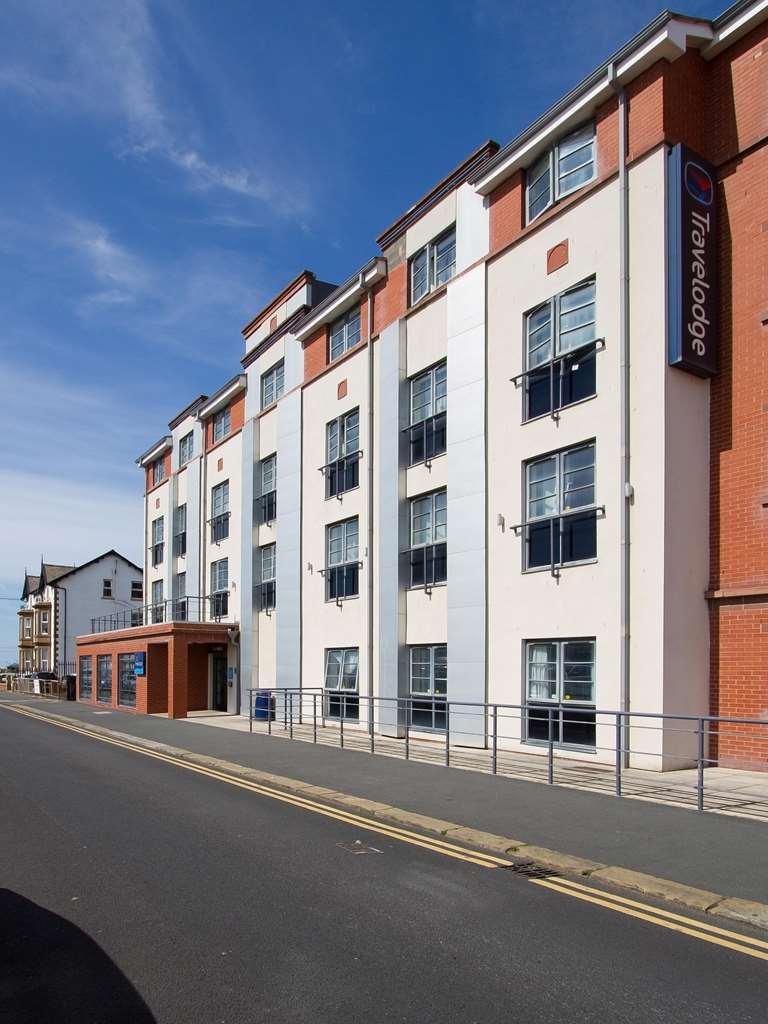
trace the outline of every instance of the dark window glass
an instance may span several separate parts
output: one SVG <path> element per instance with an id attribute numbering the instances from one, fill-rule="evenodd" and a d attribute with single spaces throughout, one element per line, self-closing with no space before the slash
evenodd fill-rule
<path id="1" fill-rule="evenodd" d="M 118 680 L 119 684 L 118 693 L 118 702 L 124 706 L 135 707 L 136 703 L 136 691 L 135 658 L 135 654 L 122 654 L 118 656 Z"/>

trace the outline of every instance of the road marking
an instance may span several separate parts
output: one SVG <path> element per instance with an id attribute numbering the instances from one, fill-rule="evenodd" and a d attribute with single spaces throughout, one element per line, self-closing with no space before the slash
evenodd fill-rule
<path id="1" fill-rule="evenodd" d="M 709 926 L 690 918 L 664 911 L 652 906 L 634 901 L 629 901 L 600 890 L 574 884 L 558 877 L 550 879 L 530 879 L 531 883 L 647 922 L 673 931 L 753 957 L 768 961 L 768 952 L 754 946 L 764 946 L 768 944 L 745 935 L 720 929 L 713 929 L 725 935 L 732 935 L 741 941 L 735 942 L 712 932 Z M 632 904 L 640 910 L 625 904 Z"/>
<path id="2" fill-rule="evenodd" d="M 55 721 L 30 709 L 12 705 L 0 705 L 19 714 L 99 741 L 144 755 L 226 783 L 342 822 L 360 828 L 486 868 L 511 867 L 512 861 L 477 851 L 471 851 L 441 839 L 429 837 L 378 821 L 374 822 L 350 812 L 319 803 L 313 800 L 273 789 L 260 783 L 251 782 L 221 771 L 193 764 L 167 754 L 149 750 L 128 742 L 94 734 L 88 730 L 66 723 Z"/>

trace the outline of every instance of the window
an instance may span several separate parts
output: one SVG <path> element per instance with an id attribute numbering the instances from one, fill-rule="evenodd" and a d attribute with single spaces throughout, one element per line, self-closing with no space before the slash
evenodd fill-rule
<path id="1" fill-rule="evenodd" d="M 165 466 L 164 457 L 162 456 L 152 463 L 152 486 L 155 486 L 165 479 Z"/>
<path id="2" fill-rule="evenodd" d="M 211 608 L 211 615 L 215 618 L 227 617 L 228 612 L 228 589 L 229 585 L 228 568 L 228 559 L 224 558 L 211 563 L 210 572 Z"/>
<path id="3" fill-rule="evenodd" d="M 258 601 L 259 610 L 270 611 L 276 607 L 276 544 L 263 545 L 259 550 L 260 564 L 260 579 Z"/>
<path id="4" fill-rule="evenodd" d="M 136 707 L 136 686 L 135 663 L 135 654 L 119 654 L 118 659 L 118 703 L 123 706 Z"/>
<path id="5" fill-rule="evenodd" d="M 261 408 L 264 409 L 275 403 L 282 396 L 284 388 L 284 361 L 281 361 L 263 374 L 261 378 Z"/>
<path id="6" fill-rule="evenodd" d="M 40 671 L 49 671 L 49 656 L 47 650 L 41 650 L 40 657 Z"/>
<path id="7" fill-rule="evenodd" d="M 330 361 L 333 361 L 360 342 L 360 307 L 358 306 L 350 310 L 331 325 L 330 334 Z"/>
<path id="8" fill-rule="evenodd" d="M 175 556 L 180 557 L 185 556 L 187 543 L 187 508 L 186 503 L 176 507 L 174 511 L 174 519 L 173 552 Z"/>
<path id="9" fill-rule="evenodd" d="M 592 279 L 554 297 L 529 312 L 525 318 L 525 409 L 524 418 L 528 420 L 546 414 L 555 414 L 558 410 L 596 394 L 595 358 L 597 349 L 595 299 L 595 281 Z"/>
<path id="10" fill-rule="evenodd" d="M 450 280 L 454 276 L 456 260 L 456 235 L 455 225 L 416 253 L 411 259 L 410 272 L 411 304 L 415 304 L 426 294 Z"/>
<path id="11" fill-rule="evenodd" d="M 111 655 L 97 655 L 97 702 L 112 704 L 112 659 Z"/>
<path id="12" fill-rule="evenodd" d="M 444 583 L 447 579 L 447 490 L 442 490 L 411 500 L 410 508 L 410 586 L 428 586 L 438 583 Z"/>
<path id="13" fill-rule="evenodd" d="M 49 635 L 49 613 L 46 609 L 40 612 L 40 631 L 41 635 Z"/>
<path id="14" fill-rule="evenodd" d="M 427 461 L 446 451 L 447 363 L 443 362 L 410 380 L 410 448 L 409 463 L 412 465 Z"/>
<path id="15" fill-rule="evenodd" d="M 256 518 L 257 524 L 262 525 L 270 523 L 276 518 L 276 453 L 261 461 L 261 479 L 260 496 L 257 500 Z"/>
<path id="16" fill-rule="evenodd" d="M 112 578 L 104 578 L 102 582 L 102 599 L 110 599 L 113 597 L 112 586 Z"/>
<path id="17" fill-rule="evenodd" d="M 595 126 L 591 123 L 562 138 L 549 150 L 526 172 L 526 206 L 528 223 L 533 220 L 553 203 L 581 187 L 595 176 Z"/>
<path id="18" fill-rule="evenodd" d="M 359 564 L 358 559 L 359 543 L 359 530 L 358 517 L 354 517 L 327 527 L 326 600 L 338 600 L 359 595 Z"/>
<path id="19" fill-rule="evenodd" d="M 358 486 L 359 480 L 359 409 L 355 409 L 327 424 L 326 433 L 326 450 L 327 464 L 325 468 L 326 498 L 337 496 Z"/>
<path id="20" fill-rule="evenodd" d="M 131 580 L 131 600 L 143 600 L 143 580 Z"/>
<path id="21" fill-rule="evenodd" d="M 193 456 L 194 446 L 194 436 L 192 431 L 181 438 L 179 444 L 179 466 L 181 467 L 190 461 Z"/>
<path id="22" fill-rule="evenodd" d="M 231 429 L 231 415 L 230 406 L 227 407 L 215 413 L 213 417 L 212 438 L 214 445 L 229 436 Z"/>
<path id="23" fill-rule="evenodd" d="M 211 541 L 218 544 L 229 536 L 229 481 L 227 480 L 213 487 L 211 493 Z"/>
<path id="24" fill-rule="evenodd" d="M 153 623 L 159 623 L 164 621 L 165 614 L 163 591 L 163 580 L 154 580 L 151 586 L 152 602 L 151 615 Z"/>
<path id="25" fill-rule="evenodd" d="M 595 747 L 595 639 L 533 641 L 526 643 L 526 734 L 529 741 L 542 742 Z"/>
<path id="26" fill-rule="evenodd" d="M 410 688 L 411 698 L 409 702 L 410 723 L 413 727 L 429 729 L 446 729 L 447 657 L 447 647 L 443 644 L 411 646 L 410 651 Z"/>
<path id="27" fill-rule="evenodd" d="M 186 576 L 186 572 L 180 572 L 175 575 L 173 581 L 173 595 L 174 599 L 173 614 L 173 618 L 178 621 L 186 621 L 188 617 L 187 611 Z"/>
<path id="28" fill-rule="evenodd" d="M 92 656 L 80 656 L 79 661 L 79 693 L 80 699 L 90 699 L 92 695 Z"/>
<path id="29" fill-rule="evenodd" d="M 347 649 L 327 649 L 325 653 L 325 705 L 324 712 L 326 717 L 342 719 L 359 720 L 358 665 L 359 657 L 357 647 Z"/>
<path id="30" fill-rule="evenodd" d="M 549 567 L 554 573 L 557 567 L 595 559 L 596 554 L 595 459 L 595 444 L 591 442 L 579 447 L 562 451 L 528 463 L 526 467 L 526 517 L 525 534 L 526 548 L 525 569 Z"/>
<path id="31" fill-rule="evenodd" d="M 161 516 L 152 521 L 151 531 L 152 535 L 152 543 L 151 547 L 152 559 L 152 565 L 155 567 L 162 564 L 164 556 L 164 518 Z"/>

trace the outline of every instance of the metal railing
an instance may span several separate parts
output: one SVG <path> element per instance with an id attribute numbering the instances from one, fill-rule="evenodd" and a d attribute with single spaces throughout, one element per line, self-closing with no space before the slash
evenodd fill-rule
<path id="1" fill-rule="evenodd" d="M 363 451 L 359 450 L 344 455 L 319 468 L 325 479 L 325 494 L 326 498 L 338 496 L 358 486 L 359 482 L 359 462 Z"/>
<path id="2" fill-rule="evenodd" d="M 414 465 L 428 461 L 446 452 L 447 446 L 447 413 L 443 411 L 410 425 L 403 430 L 408 434 L 409 446 L 409 465 Z"/>
<path id="3" fill-rule="evenodd" d="M 706 811 L 740 815 L 768 821 L 768 720 L 711 716 L 693 716 L 604 710 L 585 704 L 485 704 L 448 700 L 444 695 L 416 694 L 394 698 L 372 697 L 354 692 L 311 688 L 262 688 L 248 690 L 249 731 L 277 732 L 296 739 L 458 767 L 532 781 L 661 802 Z M 745 770 L 713 775 L 708 786 L 707 771 L 718 766 Z"/>
<path id="4" fill-rule="evenodd" d="M 267 525 L 276 519 L 276 507 L 277 491 L 274 489 L 254 498 L 254 518 L 257 525 Z"/>
<path id="5" fill-rule="evenodd" d="M 91 633 L 99 633 L 167 622 L 217 622 L 229 619 L 229 592 L 220 592 L 205 597 L 189 596 L 172 598 L 126 609 L 91 619 Z"/>

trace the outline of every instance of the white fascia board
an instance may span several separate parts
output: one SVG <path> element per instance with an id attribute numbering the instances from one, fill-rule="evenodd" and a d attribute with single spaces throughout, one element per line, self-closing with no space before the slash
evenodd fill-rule
<path id="1" fill-rule="evenodd" d="M 717 29 L 713 36 L 711 41 L 701 52 L 703 57 L 707 60 L 711 59 L 728 46 L 734 43 L 768 17 L 768 0 L 758 0 L 735 18 Z"/>
<path id="2" fill-rule="evenodd" d="M 218 394 L 213 397 L 199 408 L 196 414 L 197 419 L 201 421 L 208 418 L 216 412 L 224 407 L 239 393 L 244 390 L 247 384 L 247 374 L 241 374 L 227 387 Z"/>
<path id="3" fill-rule="evenodd" d="M 603 79 L 578 98 L 531 138 L 523 143 L 502 162 L 476 183 L 475 190 L 486 196 L 491 192 L 517 169 L 529 165 L 541 151 L 554 142 L 568 127 L 574 127 L 589 114 L 605 99 L 609 97 L 613 89 L 610 69 Z M 700 41 L 712 39 L 712 29 L 706 24 L 673 19 L 615 68 L 616 80 L 624 85 L 663 57 L 672 62 L 685 52 L 689 38 Z"/>
<path id="4" fill-rule="evenodd" d="M 141 466 L 145 466 L 156 460 L 162 454 L 167 450 L 172 447 L 172 435 L 167 435 L 155 446 L 150 450 L 136 459 L 136 463 Z"/>
<path id="5" fill-rule="evenodd" d="M 331 322 L 339 317 L 357 301 L 361 298 L 364 292 L 386 276 L 387 270 L 387 265 L 385 257 L 376 257 L 371 263 L 361 270 L 356 280 L 331 303 L 323 308 L 294 334 L 298 341 L 302 342 L 321 325 Z"/>

